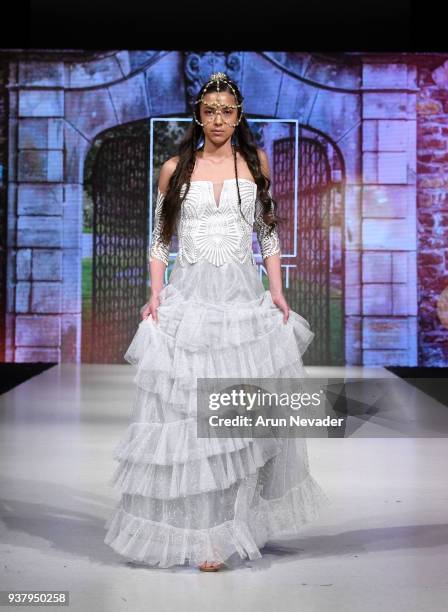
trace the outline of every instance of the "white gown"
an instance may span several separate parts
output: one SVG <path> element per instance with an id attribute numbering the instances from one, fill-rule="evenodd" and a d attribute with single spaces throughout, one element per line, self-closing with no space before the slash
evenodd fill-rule
<path id="1" fill-rule="evenodd" d="M 281 251 L 276 230 L 269 236 L 262 215 L 255 182 L 239 178 L 242 211 L 249 223 L 240 216 L 236 179 L 229 179 L 219 183 L 192 181 L 177 224 L 179 250 L 167 285 L 161 290 L 157 324 L 149 317 L 141 321 L 124 358 L 136 367 L 136 392 L 130 422 L 113 453 L 118 465 L 109 482 L 121 491 L 121 499 L 107 521 L 105 542 L 121 555 L 133 561 L 165 568 L 175 565 L 199 565 L 205 561 L 230 562 L 233 555 L 237 560 L 261 558 L 260 549 L 274 536 L 296 534 L 302 525 L 314 519 L 329 499 L 310 473 L 305 438 L 201 438 L 197 436 L 197 408 L 195 390 L 198 378 L 294 378 L 307 376 L 301 357 L 314 337 L 307 321 L 292 310 L 287 323 L 283 324 L 283 314 L 272 301 L 270 292 L 264 289 L 252 252 L 252 233 L 255 228 L 263 258 Z M 159 190 L 155 214 L 155 224 L 148 256 L 168 263 L 169 249 L 160 239 L 160 214 L 163 197 Z"/>

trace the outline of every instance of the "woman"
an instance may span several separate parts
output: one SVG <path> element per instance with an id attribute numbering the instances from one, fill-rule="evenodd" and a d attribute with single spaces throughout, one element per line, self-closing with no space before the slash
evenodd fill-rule
<path id="1" fill-rule="evenodd" d="M 201 89 L 194 105 L 193 119 L 176 156 L 166 161 L 160 170 L 154 227 L 149 254 L 152 296 L 142 310 L 142 321 L 124 357 L 137 368 L 137 391 L 131 422 L 114 453 L 119 464 L 111 482 L 122 490 L 121 501 L 107 524 L 106 542 L 127 559 L 161 567 L 193 563 L 204 571 L 216 571 L 229 564 L 230 557 L 255 559 L 261 557 L 260 548 L 274 535 L 294 532 L 316 516 L 319 506 L 330 501 L 309 473 L 305 439 L 246 438 L 238 437 L 208 439 L 197 436 L 197 378 L 267 377 L 290 378 L 306 376 L 301 357 L 314 336 L 307 321 L 290 309 L 282 291 L 280 246 L 266 154 L 256 146 L 243 112 L 241 92 L 224 73 L 215 73 Z M 252 233 L 255 229 L 269 280 L 269 291 L 265 290 L 258 274 L 252 250 Z M 179 251 L 167 285 L 163 286 L 171 236 L 176 229 L 179 239 Z"/>

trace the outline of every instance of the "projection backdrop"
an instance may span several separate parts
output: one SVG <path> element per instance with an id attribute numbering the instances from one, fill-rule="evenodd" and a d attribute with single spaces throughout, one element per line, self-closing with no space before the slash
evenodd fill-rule
<path id="1" fill-rule="evenodd" d="M 305 365 L 448 365 L 448 202 L 447 197 L 448 55 L 339 53 L 335 54 L 261 52 L 117 51 L 85 54 L 77 58 L 67 51 L 48 54 L 37 49 L 33 55 L 11 54 L 1 65 L 3 237 L 1 289 L 4 309 L 1 336 L 5 361 L 32 361 L 126 363 L 122 357 L 139 322 L 139 310 L 149 296 L 148 246 L 151 234 L 159 168 L 173 154 L 191 118 L 192 100 L 211 72 L 224 71 L 239 84 L 253 134 L 270 159 L 273 193 L 284 221 L 280 226 L 284 288 L 290 306 L 308 320 L 317 336 L 304 357 Z M 177 237 L 172 241 L 168 278 L 177 250 Z M 266 272 L 258 256 L 259 274 L 266 284 Z M 253 250 L 260 253 L 254 233 Z"/>

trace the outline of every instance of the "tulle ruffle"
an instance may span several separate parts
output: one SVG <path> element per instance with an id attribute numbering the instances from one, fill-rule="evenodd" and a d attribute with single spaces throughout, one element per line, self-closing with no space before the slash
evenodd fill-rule
<path id="1" fill-rule="evenodd" d="M 179 432 L 170 434 L 173 436 L 178 435 L 184 437 L 186 426 L 179 424 L 184 421 L 196 422 L 197 404 L 196 388 L 185 392 L 185 403 L 171 403 L 155 390 L 150 390 L 137 386 L 134 403 L 131 411 L 130 418 L 133 423 L 151 423 L 166 424 L 167 428 L 172 423 L 172 427 L 176 427 L 173 422 L 178 422 Z M 279 379 L 301 379 L 299 383 L 293 386 L 296 391 L 299 385 L 306 391 L 310 390 L 303 379 L 308 377 L 305 372 L 301 362 L 295 362 L 278 370 L 275 378 L 268 379 L 270 384 L 265 387 L 273 390 L 280 388 L 286 390 L 283 386 L 278 388 L 277 384 L 282 385 Z M 127 432 L 123 438 L 123 443 L 129 443 L 131 434 L 134 436 L 138 434 L 138 428 L 133 428 L 132 431 Z M 225 414 L 226 410 L 223 406 L 220 410 L 220 414 Z M 227 380 L 223 384 L 226 389 Z M 263 383 L 269 382 L 264 379 Z M 254 410 L 259 408 L 255 405 Z M 251 382 L 250 379 L 244 382 Z"/>
<path id="2" fill-rule="evenodd" d="M 232 484 L 253 474 L 271 458 L 280 452 L 282 441 L 271 438 L 250 440 L 246 446 L 195 459 L 187 459 L 181 463 L 177 462 L 170 464 L 144 463 L 126 459 L 121 459 L 117 468 L 111 479 L 110 484 L 119 489 L 124 493 L 141 495 L 159 499 L 171 499 L 221 489 L 226 489 Z"/>
<path id="3" fill-rule="evenodd" d="M 257 559 L 262 557 L 260 550 L 272 537 L 297 533 L 303 525 L 316 519 L 321 509 L 331 502 L 313 477 L 309 475 L 300 485 L 291 489 L 280 499 L 262 500 L 249 510 L 246 519 L 232 519 L 206 529 L 186 529 L 146 519 L 129 513 L 122 508 L 118 508 L 105 525 L 108 531 L 105 541 L 118 553 L 133 561 L 163 568 L 179 565 L 198 565 L 206 560 L 224 563 L 236 553 L 241 559 Z"/>
<path id="4" fill-rule="evenodd" d="M 119 461 L 131 461 L 137 463 L 151 463 L 161 465 L 171 465 L 175 463 L 184 463 L 188 461 L 193 461 L 222 453 L 233 452 L 247 447 L 253 438 L 233 437 L 226 438 L 212 437 L 198 437 L 196 420 L 192 417 L 180 420 L 163 423 L 131 423 L 127 428 L 123 437 L 116 446 L 113 452 L 114 458 Z"/>
<path id="5" fill-rule="evenodd" d="M 167 402 L 188 405 L 191 401 L 190 393 L 196 389 L 198 378 L 271 378 L 277 376 L 279 371 L 287 367 L 301 364 L 301 357 L 314 337 L 307 321 L 291 310 L 288 321 L 284 324 L 282 313 L 273 302 L 269 291 L 265 292 L 248 307 L 243 308 L 237 304 L 225 307 L 203 303 L 188 304 L 167 284 L 161 297 L 157 323 L 150 317 L 141 321 L 134 337 L 124 356 L 127 361 L 136 367 L 134 382 L 140 387 L 154 392 Z M 296 366 L 295 375 L 304 374 L 303 368 L 298 372 Z"/>
<path id="6" fill-rule="evenodd" d="M 106 524 L 106 543 L 128 559 L 161 567 L 187 563 L 198 564 L 206 560 L 224 562 L 235 553 L 241 558 L 255 559 L 261 557 L 260 549 L 271 536 L 295 532 L 305 523 L 315 518 L 320 507 L 330 501 L 309 472 L 305 440 L 287 441 L 274 438 L 198 437 L 197 378 L 298 378 L 307 376 L 301 357 L 314 337 L 307 321 L 292 310 L 286 324 L 269 291 L 265 291 L 254 266 L 233 263 L 217 267 L 203 261 L 182 267 L 176 262 L 168 283 L 161 292 L 157 323 L 150 318 L 141 321 L 124 357 L 135 367 L 136 394 L 130 423 L 112 454 L 118 465 L 109 482 L 122 492 L 119 504 Z"/>

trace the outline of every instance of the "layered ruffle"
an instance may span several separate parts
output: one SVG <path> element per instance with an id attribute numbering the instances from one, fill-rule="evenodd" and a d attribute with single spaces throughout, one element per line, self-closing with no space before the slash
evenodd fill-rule
<path id="1" fill-rule="evenodd" d="M 136 386 L 133 404 L 130 415 L 131 423 L 170 423 L 176 421 L 180 422 L 185 420 L 196 421 L 197 407 L 197 396 L 196 389 L 183 392 L 184 402 L 174 403 L 166 400 L 166 396 L 171 394 L 173 383 L 172 379 L 166 378 L 165 393 L 158 392 L 156 387 L 151 390 Z M 288 387 L 282 383 L 280 379 L 302 379 L 299 384 L 294 384 L 294 390 L 299 391 L 298 387 L 302 386 L 304 391 L 311 391 L 305 379 L 310 377 L 305 371 L 301 361 L 297 361 L 278 370 L 275 377 L 270 378 L 269 381 L 263 380 L 264 388 L 268 390 L 282 390 L 286 391 Z M 219 411 L 222 416 L 226 410 L 223 406 Z M 253 411 L 258 410 L 259 406 L 255 405 Z M 226 389 L 227 380 L 223 384 Z M 229 407 L 230 412 L 235 407 Z M 178 435 L 184 435 L 181 430 Z"/>
<path id="2" fill-rule="evenodd" d="M 169 283 L 161 292 L 157 323 L 150 317 L 141 321 L 124 357 L 137 368 L 134 380 L 137 387 L 131 421 L 112 454 L 118 465 L 109 482 L 122 492 L 120 503 L 108 521 L 105 542 L 122 555 L 137 562 L 164 567 L 185 563 L 196 564 L 209 560 L 224 562 L 236 553 L 242 558 L 261 558 L 260 548 L 274 535 L 292 533 L 316 516 L 319 508 L 330 501 L 309 473 L 305 442 L 296 445 L 274 438 L 198 437 L 197 378 L 231 378 L 235 379 L 284 378 L 307 378 L 301 357 L 314 337 L 307 321 L 292 310 L 286 324 L 269 291 L 265 291 L 253 266 L 241 265 L 210 266 L 206 261 L 187 267 L 174 266 Z"/>
<path id="3" fill-rule="evenodd" d="M 258 499 L 258 503 L 249 508 L 247 518 L 229 520 L 205 529 L 193 529 L 181 528 L 165 523 L 149 520 L 137 515 L 128 513 L 123 507 L 118 507 L 106 524 L 108 530 L 105 542 L 118 553 L 133 561 L 163 568 L 184 564 L 198 565 L 208 559 L 224 563 L 236 553 L 241 559 L 256 559 L 262 556 L 260 550 L 270 538 L 299 532 L 303 525 L 316 519 L 322 508 L 332 502 L 310 474 L 300 485 L 291 489 L 281 498 L 269 500 Z"/>
<path id="4" fill-rule="evenodd" d="M 111 485 L 121 490 L 122 493 L 133 494 L 160 499 L 173 499 L 205 492 L 225 489 L 239 480 L 244 479 L 253 474 L 271 458 L 278 454 L 281 449 L 282 441 L 270 438 L 250 440 L 246 446 L 232 450 L 223 451 L 195 459 L 188 458 L 182 463 L 177 462 L 170 464 L 144 463 L 126 459 L 120 461 L 118 466 L 110 481 Z"/>
<path id="5" fill-rule="evenodd" d="M 114 449 L 113 456 L 117 461 L 129 461 L 143 463 L 151 463 L 161 465 L 171 465 L 175 463 L 183 463 L 208 457 L 216 454 L 233 452 L 247 447 L 253 438 L 233 437 L 226 438 L 212 437 L 198 437 L 196 420 L 192 417 L 185 419 L 163 423 L 131 423 L 127 428 L 124 435 Z"/>
<path id="6" fill-rule="evenodd" d="M 291 310 L 287 323 L 283 323 L 283 314 L 273 302 L 269 291 L 265 291 L 260 297 L 245 305 L 234 303 L 224 306 L 202 302 L 186 302 L 175 288 L 167 284 L 161 297 L 157 323 L 150 317 L 141 321 L 134 337 L 124 356 L 127 361 L 136 367 L 134 383 L 142 388 L 156 393 L 166 402 L 188 405 L 192 403 L 191 393 L 197 388 L 197 378 L 272 378 L 278 376 L 278 371 L 296 365 L 295 375 L 305 373 L 301 365 L 301 357 L 314 337 L 307 321 Z"/>

